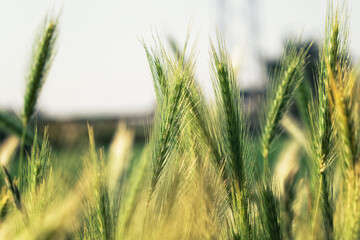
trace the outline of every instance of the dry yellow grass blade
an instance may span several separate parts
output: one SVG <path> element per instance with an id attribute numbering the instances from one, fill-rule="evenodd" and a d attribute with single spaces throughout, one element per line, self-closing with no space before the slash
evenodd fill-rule
<path id="1" fill-rule="evenodd" d="M 304 129 L 301 128 L 297 122 L 293 117 L 287 115 L 286 117 L 285 115 L 282 121 L 282 125 L 287 132 L 304 148 L 306 152 L 310 152 L 309 145 Z"/>
<path id="2" fill-rule="evenodd" d="M 280 187 L 279 189 L 281 194 L 284 194 L 284 188 L 287 183 L 285 182 L 290 180 L 288 179 L 290 178 L 294 178 L 299 169 L 299 160 L 301 148 L 301 146 L 297 140 L 291 140 L 290 142 L 283 147 L 283 149 L 278 158 L 278 161 L 275 168 L 275 172 L 274 175 L 277 180 Z"/>
<path id="3" fill-rule="evenodd" d="M 134 137 L 134 133 L 126 128 L 126 125 L 123 123 L 119 123 L 111 144 L 109 151 L 109 181 L 110 187 L 114 185 L 119 176 L 128 168 L 131 155 L 131 150 L 133 142 Z"/>
<path id="4" fill-rule="evenodd" d="M 6 166 L 15 153 L 16 150 L 19 144 L 19 140 L 17 137 L 13 136 L 12 136 L 10 137 L 9 137 L 4 141 L 0 147 L 0 160 L 1 164 Z"/>

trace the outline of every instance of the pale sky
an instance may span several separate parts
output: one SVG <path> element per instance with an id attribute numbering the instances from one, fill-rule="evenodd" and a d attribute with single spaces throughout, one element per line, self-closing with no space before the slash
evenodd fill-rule
<path id="1" fill-rule="evenodd" d="M 54 63 L 42 92 L 38 106 L 40 111 L 52 116 L 60 116 L 102 114 L 115 115 L 148 112 L 154 107 L 155 101 L 150 73 L 143 48 L 138 38 L 144 38 L 145 42 L 152 43 L 152 29 L 156 29 L 163 36 L 173 36 L 178 43 L 183 43 L 190 20 L 192 24 L 192 43 L 197 39 L 198 67 L 197 75 L 206 92 L 210 91 L 208 44 L 209 36 L 213 38 L 218 22 L 218 13 L 215 0 L 184 0 L 180 1 L 164 0 L 134 0 L 130 1 L 116 0 L 53 0 L 25 0 L 9 1 L 1 0 L 0 5 L 0 107 L 21 111 L 27 66 L 34 36 L 45 15 L 51 10 L 56 13 L 62 8 L 58 46 L 58 50 Z M 322 39 L 327 0 L 258 0 L 259 46 L 259 54 L 266 58 L 274 58 L 281 54 L 283 43 L 287 37 L 303 35 L 303 39 Z M 360 0 L 348 0 L 351 11 L 351 45 L 352 55 L 358 59 L 360 55 L 360 14 Z M 234 14 L 234 21 L 243 23 L 245 16 L 240 9 L 238 14 Z M 235 29 L 234 36 L 238 34 Z"/>

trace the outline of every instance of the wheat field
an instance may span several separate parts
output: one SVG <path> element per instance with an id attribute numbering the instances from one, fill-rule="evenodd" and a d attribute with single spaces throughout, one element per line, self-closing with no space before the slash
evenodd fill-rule
<path id="1" fill-rule="evenodd" d="M 224 39 L 220 36 L 211 42 L 209 57 L 211 64 L 210 80 L 212 84 L 215 98 L 209 102 L 205 97 L 196 78 L 196 50 L 189 47 L 189 41 L 181 48 L 169 52 L 160 38 L 155 38 L 154 43 L 142 42 L 148 61 L 157 102 L 154 118 L 147 141 L 139 154 L 134 154 L 134 133 L 124 124 L 119 124 L 109 148 L 97 145 L 93 127 L 88 123 L 87 149 L 76 159 L 77 169 L 65 159 L 57 159 L 53 152 L 47 129 L 37 129 L 36 108 L 38 99 L 56 53 L 59 17 L 49 15 L 45 18 L 35 41 L 27 72 L 23 111 L 16 116 L 0 110 L 0 127 L 8 136 L 0 145 L 3 185 L 0 195 L 0 239 L 220 239 L 360 239 L 360 121 L 359 72 L 350 58 L 348 11 L 345 3 L 335 4 L 328 2 L 325 32 L 314 74 L 316 80 L 314 92 L 303 80 L 309 57 L 309 47 L 297 48 L 293 41 L 287 45 L 279 65 L 270 78 L 266 96 L 261 101 L 263 107 L 259 112 L 259 130 L 254 130 L 242 89 L 238 82 L 238 73 L 232 64 Z M 302 109 L 298 118 L 294 118 L 290 110 L 295 99 L 304 88 L 308 97 L 296 101 Z M 288 137 L 286 141 L 278 141 L 285 133 Z M 276 148 L 279 153 L 274 157 L 269 157 Z"/>

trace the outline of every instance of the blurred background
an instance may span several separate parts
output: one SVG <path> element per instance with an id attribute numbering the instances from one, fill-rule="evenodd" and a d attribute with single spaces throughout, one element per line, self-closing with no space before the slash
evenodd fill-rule
<path id="1" fill-rule="evenodd" d="M 106 145 L 110 140 L 118 122 L 124 122 L 135 131 L 137 142 L 143 142 L 150 126 L 156 105 L 150 72 L 141 40 L 150 45 L 153 43 L 153 36 L 159 34 L 166 45 L 170 46 L 172 42 L 181 47 L 184 43 L 187 31 L 191 30 L 190 45 L 196 48 L 197 60 L 197 78 L 207 97 L 211 100 L 212 92 L 210 76 L 209 39 L 216 40 L 216 32 L 220 33 L 225 39 L 234 64 L 239 69 L 239 80 L 244 91 L 245 99 L 251 101 L 253 109 L 257 109 L 257 100 L 263 95 L 271 72 L 277 64 L 287 41 L 296 37 L 301 38 L 299 45 L 306 45 L 313 41 L 307 72 L 308 81 L 312 82 L 312 73 L 316 63 L 312 60 L 317 57 L 319 44 L 323 38 L 327 0 L 184 0 L 180 1 L 162 0 L 135 0 L 131 1 L 115 0 L 79 0 L 75 1 L 57 0 L 41 0 L 31 1 L 0 1 L 0 109 L 21 114 L 26 74 L 33 41 L 37 30 L 45 15 L 50 12 L 60 13 L 60 33 L 58 39 L 57 54 L 46 83 L 42 91 L 37 109 L 37 121 L 40 126 L 50 125 L 50 139 L 56 145 L 72 146 L 76 143 L 80 144 L 86 135 L 86 125 L 88 121 L 94 126 L 98 142 Z M 350 17 L 351 43 L 350 54 L 356 64 L 360 54 L 360 14 L 360 0 L 348 0 Z"/>

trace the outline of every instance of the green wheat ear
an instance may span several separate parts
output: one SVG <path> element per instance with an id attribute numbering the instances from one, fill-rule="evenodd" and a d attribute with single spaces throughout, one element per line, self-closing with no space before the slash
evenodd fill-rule
<path id="1" fill-rule="evenodd" d="M 21 168 L 23 164 L 24 146 L 26 138 L 27 128 L 29 122 L 31 117 L 35 111 L 35 107 L 42 87 L 45 81 L 53 60 L 55 51 L 55 45 L 57 36 L 58 22 L 58 18 L 46 17 L 44 21 L 43 25 L 40 29 L 39 34 L 36 40 L 34 45 L 32 57 L 30 63 L 29 71 L 27 79 L 22 117 L 22 121 L 23 129 L 21 139 L 20 149 L 19 166 L 18 172 L 21 174 Z"/>
<path id="2" fill-rule="evenodd" d="M 285 53 L 281 65 L 282 67 L 275 73 L 274 78 L 275 83 L 274 87 L 270 88 L 270 93 L 268 99 L 269 105 L 268 105 L 265 123 L 262 132 L 262 153 L 264 161 L 264 172 L 269 171 L 268 155 L 270 150 L 270 147 L 274 139 L 281 120 L 289 108 L 293 96 L 302 79 L 305 62 L 305 58 L 309 49 L 302 49 L 298 51 L 293 47 L 290 46 Z"/>
<path id="3" fill-rule="evenodd" d="M 48 74 L 54 56 L 55 50 L 54 52 L 57 35 L 58 23 L 58 18 L 46 17 L 40 31 L 35 43 L 32 56 L 30 63 L 29 72 L 27 78 L 27 82 L 24 100 L 24 105 L 23 110 L 22 121 L 24 126 L 27 126 L 28 123 L 35 110 L 35 108 L 38 98 L 39 94 Z"/>

